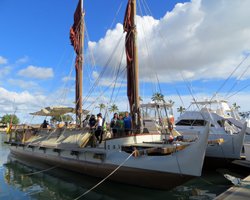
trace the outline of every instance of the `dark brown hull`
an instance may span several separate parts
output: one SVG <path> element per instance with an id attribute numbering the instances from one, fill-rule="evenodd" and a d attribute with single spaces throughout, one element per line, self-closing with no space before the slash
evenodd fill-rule
<path id="1" fill-rule="evenodd" d="M 35 163 L 43 163 L 52 166 L 56 166 L 60 168 L 92 176 L 96 177 L 105 178 L 118 166 L 106 164 L 100 163 L 93 163 L 84 161 L 80 161 L 76 159 L 71 159 L 47 155 L 48 154 L 34 154 L 34 152 L 28 152 L 18 148 L 11 148 L 11 155 L 21 162 L 23 162 L 31 167 Z M 110 175 L 109 180 L 144 187 L 158 189 L 165 189 L 169 190 L 190 180 L 193 176 L 182 175 L 170 173 L 166 173 L 153 171 L 149 170 L 144 170 L 135 168 L 121 167 L 111 176 Z"/>

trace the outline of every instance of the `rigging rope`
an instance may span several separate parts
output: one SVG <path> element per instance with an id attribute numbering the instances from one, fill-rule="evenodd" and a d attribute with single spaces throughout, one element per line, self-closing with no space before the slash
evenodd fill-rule
<path id="1" fill-rule="evenodd" d="M 123 37 L 123 35 L 122 35 L 119 40 L 117 44 L 113 50 L 111 55 L 104 66 L 102 71 L 101 72 L 93 85 L 90 89 L 88 93 L 84 99 L 83 98 L 83 102 L 88 100 L 88 99 L 93 92 L 95 88 L 98 84 L 104 74 L 107 69 L 108 64 L 110 63 L 113 55 L 117 49 Z"/>
<path id="2" fill-rule="evenodd" d="M 200 108 L 198 104 L 197 105 L 197 101 L 191 89 L 190 85 L 187 84 L 187 80 L 185 80 L 183 75 L 181 71 L 180 73 L 184 81 L 185 83 L 186 81 L 186 84 L 190 93 L 190 94 L 192 97 L 198 110 L 200 110 Z M 207 121 L 205 118 L 205 116 L 203 112 L 200 112 L 201 115 L 204 120 Z M 194 120 L 191 125 L 192 126 L 195 122 L 197 120 Z M 209 112 L 210 119 L 213 119 L 211 117 L 211 113 Z"/>
<path id="3" fill-rule="evenodd" d="M 237 70 L 241 65 L 248 57 L 250 54 L 249 54 L 245 56 L 243 60 L 239 63 L 233 71 L 232 73 L 231 71 L 231 73 L 221 86 L 211 98 L 210 101 L 212 101 L 214 97 L 216 97 L 219 92 L 229 80 L 232 76 Z"/>
<path id="4" fill-rule="evenodd" d="M 74 199 L 75 200 L 77 200 L 84 196 L 90 192 L 101 184 L 105 181 L 112 175 L 121 167 L 128 161 L 135 152 L 134 150 L 119 166 L 114 169 L 111 173 L 98 183 L 94 186 L 81 195 Z"/>
<path id="5" fill-rule="evenodd" d="M 149 65 L 153 65 L 154 62 L 153 62 L 151 57 L 149 55 L 149 49 L 147 41 L 144 32 L 145 34 L 145 28 L 143 23 L 141 23 L 142 29 L 143 30 L 142 33 L 144 37 L 142 37 L 144 41 L 145 46 L 147 51 L 146 50 L 147 54 L 147 57 L 149 61 L 149 63 L 148 61 Z M 157 81 L 160 91 L 161 92 L 160 86 L 157 74 L 155 70 L 153 70 L 152 69 L 152 68 L 148 68 L 150 69 L 153 71 L 151 72 L 153 73 L 149 73 L 150 75 L 153 74 L 151 75 L 155 74 Z M 141 5 L 140 1 L 138 1 L 138 4 L 139 10 L 142 16 L 143 16 L 142 6 Z M 154 88 L 152 89 L 153 93 L 157 92 L 157 88 L 156 87 L 154 91 Z M 152 81 L 153 82 L 154 82 L 154 78 L 155 77 L 151 76 L 150 77 Z"/>
<path id="6" fill-rule="evenodd" d="M 121 69 L 122 61 L 122 59 L 124 55 L 124 51 L 122 51 L 120 61 L 116 75 L 114 82 L 114 84 L 110 99 L 110 102 L 108 103 L 111 103 L 113 98 L 113 96 L 115 89 L 118 78 L 119 73 Z"/>
<path id="7" fill-rule="evenodd" d="M 84 102 L 86 102 L 94 90 L 97 85 L 99 81 L 100 80 L 95 80 L 93 85 L 90 89 L 90 90 L 87 94 L 83 101 Z M 97 71 L 94 57 L 94 54 L 91 48 L 89 48 L 91 57 L 92 65 L 93 66 L 95 71 Z M 118 8 L 115 16 L 112 23 L 111 22 L 110 29 L 112 28 L 114 23 L 116 20 L 117 16 L 119 13 L 122 6 L 123 2 L 121 2 Z M 112 56 L 113 55 L 115 50 L 116 50 L 116 47 L 111 55 L 110 61 L 107 62 L 104 66 L 105 69 L 111 60 Z M 88 39 L 88 41 L 90 41 L 88 32 L 87 30 L 87 26 L 86 28 L 86 35 Z M 103 89 L 100 87 L 97 88 L 101 91 L 98 91 L 103 94 Z M 104 72 L 103 73 L 101 72 L 102 73 L 98 76 L 100 77 L 99 79 L 103 76 Z M 120 38 L 118 45 L 119 45 L 121 39 Z M 90 78 L 90 73 L 89 76 Z M 91 78 L 90 79 L 91 81 Z"/>
<path id="8" fill-rule="evenodd" d="M 243 77 L 250 67 L 250 65 L 247 66 L 247 67 L 239 77 L 237 81 L 236 80 L 233 86 L 232 86 L 225 96 L 227 97 L 225 98 L 227 98 L 229 94 L 239 82 L 242 77 Z"/>
<path id="9" fill-rule="evenodd" d="M 110 30 L 112 28 L 120 11 L 121 8 L 124 2 L 123 0 L 120 4 L 120 6 L 119 6 L 114 18 L 110 26 Z"/>
<path id="10" fill-rule="evenodd" d="M 247 85 L 236 92 L 226 98 L 228 99 L 232 97 L 240 92 L 250 86 L 250 84 L 247 84 Z"/>
<path id="11" fill-rule="evenodd" d="M 100 96 L 96 98 L 94 102 L 95 103 L 90 104 L 86 109 L 88 109 L 90 106 L 95 105 L 99 102 L 97 102 L 110 87 L 111 89 L 111 87 L 114 83 L 113 82 L 108 86 L 107 87 L 104 91 L 103 89 L 103 92 L 98 95 Z M 122 72 L 123 72 L 126 70 L 124 69 Z"/>
<path id="12" fill-rule="evenodd" d="M 177 91 L 178 97 L 179 97 L 183 107 L 185 108 L 185 105 L 183 100 L 177 88 L 175 86 L 176 93 Z"/>

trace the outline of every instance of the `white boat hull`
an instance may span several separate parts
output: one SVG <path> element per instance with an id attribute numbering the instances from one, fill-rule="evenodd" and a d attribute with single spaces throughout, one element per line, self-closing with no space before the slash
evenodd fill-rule
<path id="1" fill-rule="evenodd" d="M 120 149 L 121 145 L 133 144 L 150 141 L 156 141 L 163 137 L 161 134 L 144 134 L 111 139 L 105 141 L 105 148 L 95 148 L 89 147 L 74 149 L 59 149 L 52 147 L 42 147 L 39 145 L 34 145 L 29 147 L 26 145 L 16 145 L 12 144 L 10 153 L 23 162 L 29 163 L 36 162 L 42 162 L 50 165 L 59 167 L 89 175 L 103 178 L 107 176 L 127 159 L 127 160 L 109 179 L 125 183 L 153 188 L 161 188 L 169 189 L 181 184 L 194 176 L 199 176 L 201 175 L 208 135 L 208 126 L 202 135 L 193 143 L 186 147 L 182 150 L 174 152 L 168 155 L 161 155 L 155 156 L 143 155 L 135 157 L 124 151 Z"/>
<path id="2" fill-rule="evenodd" d="M 244 139 L 246 128 L 246 126 L 242 128 L 242 130 L 237 134 L 226 134 L 214 133 L 216 132 L 211 130 L 214 129 L 211 127 L 208 140 L 213 141 L 221 138 L 225 141 L 219 144 L 207 144 L 206 155 L 206 157 L 220 158 L 235 159 L 239 159 L 241 154 Z M 192 127 L 188 127 L 190 128 L 184 127 L 179 126 L 175 128 L 185 136 L 193 137 L 197 135 L 192 134 L 196 131 L 197 133 L 201 133 L 202 128 Z"/>

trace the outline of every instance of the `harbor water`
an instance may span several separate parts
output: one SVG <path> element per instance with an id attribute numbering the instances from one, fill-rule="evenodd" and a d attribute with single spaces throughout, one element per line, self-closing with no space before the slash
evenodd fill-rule
<path id="1" fill-rule="evenodd" d="M 101 179 L 86 176 L 56 168 L 51 168 L 51 166 L 40 166 L 40 169 L 24 165 L 16 161 L 9 156 L 9 152 L 8 145 L 3 143 L 6 138 L 6 134 L 1 132 L 0 137 L 0 200 L 27 200 L 31 199 L 48 200 L 65 200 L 76 199 L 91 188 L 101 181 Z M 224 168 L 217 168 L 219 169 L 203 170 L 202 177 L 195 178 L 184 184 L 177 187 L 171 191 L 155 190 L 106 181 L 90 192 L 78 199 L 88 199 L 117 200 L 128 199 L 145 200 L 176 199 L 180 200 L 191 199 L 213 199 L 233 185 L 231 181 L 225 178 L 224 174 L 228 174 L 233 177 L 244 178 L 247 174 L 247 170 L 235 168 L 226 169 Z M 41 169 L 51 169 L 42 172 Z M 166 180 L 167 182 L 172 180 Z"/>

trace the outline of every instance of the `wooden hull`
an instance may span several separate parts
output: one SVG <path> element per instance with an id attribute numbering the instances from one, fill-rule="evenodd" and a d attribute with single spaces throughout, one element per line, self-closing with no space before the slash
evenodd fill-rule
<path id="1" fill-rule="evenodd" d="M 117 166 L 108 164 L 87 162 L 74 159 L 62 158 L 61 157 L 49 156 L 45 154 L 34 154 L 31 152 L 24 151 L 20 148 L 12 147 L 11 150 L 11 155 L 19 161 L 31 166 L 35 163 L 44 163 L 49 165 L 84 174 L 96 177 L 104 178 L 110 174 Z M 138 186 L 159 189 L 165 189 L 169 190 L 193 178 L 193 176 L 162 172 L 141 169 L 128 167 L 122 167 L 112 175 L 109 178 L 109 180 Z"/>

